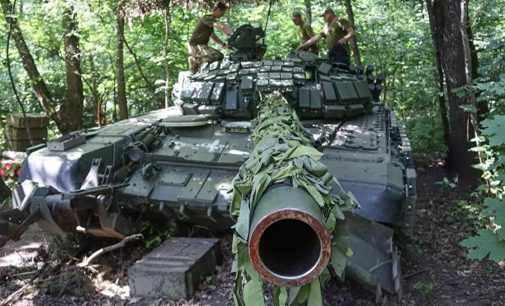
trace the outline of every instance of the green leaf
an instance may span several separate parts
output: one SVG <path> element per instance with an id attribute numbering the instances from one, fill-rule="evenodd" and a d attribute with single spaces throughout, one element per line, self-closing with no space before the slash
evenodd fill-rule
<path id="1" fill-rule="evenodd" d="M 250 278 L 260 280 L 259 276 L 252 266 L 248 253 L 247 247 L 244 243 L 239 243 L 237 246 L 237 256 L 236 254 L 237 261 L 237 265 L 239 268 L 244 270 Z"/>
<path id="2" fill-rule="evenodd" d="M 299 291 L 296 297 L 296 303 L 299 304 L 305 303 L 309 297 L 311 290 L 311 284 L 307 284 L 303 286 L 302 286 Z"/>
<path id="3" fill-rule="evenodd" d="M 332 252 L 331 263 L 331 264 L 335 270 L 340 279 L 343 279 L 344 272 L 347 264 L 347 258 L 346 254 L 342 252 L 339 248 L 333 248 Z"/>
<path id="4" fill-rule="evenodd" d="M 316 278 L 310 285 L 310 291 L 308 299 L 307 306 L 323 306 L 322 294 L 321 289 L 319 278 Z"/>
<path id="5" fill-rule="evenodd" d="M 328 168 L 322 163 L 313 159 L 308 158 L 304 158 L 303 161 L 305 169 L 311 173 L 312 174 L 318 177 L 321 177 L 327 173 L 328 173 Z"/>
<path id="6" fill-rule="evenodd" d="M 505 226 L 505 201 L 494 198 L 486 198 L 484 202 L 486 209 L 482 212 L 484 216 L 490 217 L 494 217 L 494 223 L 499 225 L 501 226 Z"/>
<path id="7" fill-rule="evenodd" d="M 280 287 L 276 286 L 273 290 L 273 302 L 274 306 L 286 306 L 287 301 L 288 297 L 287 288 L 285 287 Z"/>
<path id="8" fill-rule="evenodd" d="M 271 177 L 267 174 L 264 173 L 254 176 L 253 181 L 253 188 L 251 194 L 251 211 L 254 211 L 254 206 L 256 203 L 261 197 L 270 184 L 271 180 Z"/>
<path id="9" fill-rule="evenodd" d="M 237 221 L 234 227 L 238 235 L 243 239 L 247 240 L 249 235 L 250 219 L 250 210 L 248 201 L 243 200 L 241 204 L 240 213 Z"/>
<path id="10" fill-rule="evenodd" d="M 460 105 L 460 108 L 464 110 L 466 112 L 475 114 L 477 113 L 477 109 L 475 105 L 473 104 L 467 104 L 463 105 Z"/>
<path id="11" fill-rule="evenodd" d="M 240 271 L 236 273 L 235 282 L 233 290 L 233 298 L 235 306 L 246 306 L 244 301 L 242 292 L 243 272 Z"/>
<path id="12" fill-rule="evenodd" d="M 353 253 L 349 246 L 350 245 L 349 238 L 345 225 L 343 223 L 339 223 L 335 229 L 332 244 L 332 252 L 331 263 L 337 274 L 342 280 L 347 263 L 349 257 L 353 256 Z"/>
<path id="13" fill-rule="evenodd" d="M 487 136 L 489 140 L 489 144 L 493 146 L 500 146 L 505 144 L 505 133 L 502 132 L 505 130 L 505 115 L 498 115 L 494 117 L 495 118 L 484 120 L 482 124 L 484 128 L 482 132 L 485 136 Z"/>
<path id="14" fill-rule="evenodd" d="M 325 203 L 324 199 L 321 194 L 316 187 L 312 184 L 308 182 L 304 179 L 297 179 L 298 183 L 304 188 L 306 189 L 306 190 L 314 200 L 318 203 L 320 207 L 324 207 L 324 203 Z"/>
<path id="15" fill-rule="evenodd" d="M 289 298 L 288 302 L 287 300 L 288 306 L 294 304 L 296 300 L 299 295 L 300 292 L 303 287 L 289 287 L 287 288 L 289 295 L 288 293 Z"/>
<path id="16" fill-rule="evenodd" d="M 298 146 L 289 156 L 290 159 L 292 159 L 303 156 L 307 156 L 311 157 L 316 160 L 318 160 L 322 157 L 323 153 L 322 153 L 313 147 L 307 146 Z"/>
<path id="17" fill-rule="evenodd" d="M 265 305 L 264 301 L 262 283 L 261 281 L 255 279 L 252 279 L 245 285 L 244 290 L 244 299 L 246 306 L 263 306 Z"/>
<path id="18" fill-rule="evenodd" d="M 336 218 L 334 213 L 330 213 L 325 223 L 326 228 L 331 231 L 335 228 L 336 222 Z"/>
<path id="19" fill-rule="evenodd" d="M 484 229 L 479 231 L 478 236 L 471 237 L 464 240 L 460 242 L 460 245 L 468 249 L 468 256 L 470 259 L 481 260 L 488 256 L 490 260 L 497 262 L 505 260 L 505 242 L 499 239 L 499 236 L 490 230 Z"/>
<path id="20" fill-rule="evenodd" d="M 280 181 L 288 177 L 291 177 L 296 172 L 296 168 L 291 164 L 287 165 L 289 166 L 284 167 L 277 172 L 272 178 L 273 181 Z"/>

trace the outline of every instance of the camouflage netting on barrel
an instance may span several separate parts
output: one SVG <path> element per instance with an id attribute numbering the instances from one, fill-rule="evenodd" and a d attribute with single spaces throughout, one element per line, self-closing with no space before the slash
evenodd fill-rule
<path id="1" fill-rule="evenodd" d="M 231 211 L 236 220 L 233 250 L 235 256 L 234 269 L 236 276 L 234 299 L 236 305 L 264 305 L 264 291 L 267 283 L 272 284 L 274 305 L 290 305 L 307 302 L 311 305 L 322 305 L 321 286 L 330 278 L 330 269 L 342 278 L 348 259 L 352 254 L 343 225 L 345 211 L 352 209 L 356 203 L 352 195 L 344 192 L 337 180 L 329 173 L 325 165 L 319 161 L 323 154 L 312 146 L 312 140 L 305 131 L 295 112 L 280 93 L 271 93 L 262 98 L 258 108 L 258 115 L 253 123 L 255 127 L 251 137 L 255 146 L 250 157 L 241 167 L 233 182 L 233 197 Z"/>

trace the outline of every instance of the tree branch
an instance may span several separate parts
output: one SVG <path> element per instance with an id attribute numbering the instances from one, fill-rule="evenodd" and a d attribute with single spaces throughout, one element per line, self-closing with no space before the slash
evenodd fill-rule
<path id="1" fill-rule="evenodd" d="M 15 16 L 12 15 L 13 9 L 12 3 L 8 0 L 0 0 L 0 4 L 5 18 L 12 30 L 11 33 L 22 61 L 24 67 L 31 81 L 35 95 L 49 117 L 55 121 L 58 127 L 60 127 L 60 121 L 54 108 L 54 102 L 44 80 L 39 72 L 33 57 L 25 41 L 20 27 Z"/>
<path id="2" fill-rule="evenodd" d="M 136 240 L 140 240 L 144 238 L 142 234 L 133 234 L 135 235 L 128 236 L 119 242 L 110 246 L 103 248 L 100 249 L 96 251 L 89 257 L 85 257 L 83 261 L 77 266 L 81 267 L 85 267 L 91 264 L 91 262 L 95 260 L 98 257 L 102 255 L 117 249 L 125 247 L 127 243 Z"/>
<path id="3" fill-rule="evenodd" d="M 26 111 L 23 103 L 20 98 L 19 93 L 16 86 L 12 72 L 10 56 L 10 42 L 13 28 L 11 23 L 9 23 L 9 28 L 7 36 L 6 47 L 6 61 L 7 69 L 12 90 L 13 90 L 16 100 L 20 108 L 23 117 L 26 122 Z M 34 144 L 30 129 L 27 125 L 25 128 L 26 130 L 29 142 L 32 146 Z M 16 5 L 16 0 L 11 8 L 14 10 Z M 11 13 L 12 14 L 16 13 L 13 10 Z"/>
<path id="4" fill-rule="evenodd" d="M 153 95 L 155 91 L 155 88 L 153 84 L 146 76 L 139 61 L 137 56 L 133 50 L 128 43 L 124 34 L 123 32 L 122 34 L 124 43 L 130 53 L 134 59 L 135 64 L 139 72 L 139 73 L 145 82 L 148 87 L 153 91 Z"/>

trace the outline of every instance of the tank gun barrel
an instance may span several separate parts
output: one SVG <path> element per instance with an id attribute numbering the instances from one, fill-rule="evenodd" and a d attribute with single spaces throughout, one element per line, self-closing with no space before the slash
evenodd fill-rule
<path id="1" fill-rule="evenodd" d="M 324 217 L 319 206 L 304 189 L 287 186 L 274 186 L 265 193 L 257 205 L 252 219 L 251 230 L 248 247 L 252 265 L 264 279 L 279 286 L 301 286 L 317 277 L 327 265 L 331 256 L 331 235 L 324 224 Z"/>
<path id="2" fill-rule="evenodd" d="M 313 146 L 313 139 L 308 135 L 295 111 L 279 92 L 265 94 L 259 105 L 258 116 L 253 122 L 254 129 L 251 138 L 255 146 L 248 160 L 243 164 L 234 180 L 234 191 L 232 203 L 232 214 L 239 217 L 235 226 L 236 236 L 236 255 L 238 266 L 238 279 L 245 278 L 257 283 L 261 280 L 282 288 L 303 286 L 317 281 L 332 260 L 340 264 L 335 269 L 340 277 L 344 271 L 350 251 L 345 241 L 340 241 L 339 247 L 334 247 L 335 238 L 341 238 L 344 233 L 335 229 L 344 221 L 344 211 L 351 209 L 353 202 L 342 189 L 323 163 L 319 161 L 323 154 Z M 234 293 L 236 298 L 240 299 L 240 289 Z"/>

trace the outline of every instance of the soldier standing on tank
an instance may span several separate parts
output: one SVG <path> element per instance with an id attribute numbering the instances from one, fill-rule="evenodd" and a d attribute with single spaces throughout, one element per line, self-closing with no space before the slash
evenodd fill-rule
<path id="1" fill-rule="evenodd" d="M 355 32 L 351 24 L 344 18 L 337 17 L 335 13 L 331 8 L 327 8 L 320 17 L 323 17 L 326 24 L 322 32 L 308 40 L 299 47 L 298 50 L 302 50 L 315 44 L 321 39 L 325 39 L 328 51 L 329 62 L 341 64 L 348 67 L 350 63 L 350 61 L 348 41 L 354 37 Z"/>
<path id="2" fill-rule="evenodd" d="M 300 11 L 294 11 L 292 15 L 292 20 L 295 25 L 298 26 L 298 30 L 300 38 L 300 46 L 302 45 L 313 37 L 315 36 L 314 32 L 310 24 L 306 23 Z M 309 47 L 304 48 L 300 49 L 299 47 L 299 50 L 308 51 L 318 55 L 319 52 L 319 48 L 317 44 L 317 43 Z"/>
<path id="3" fill-rule="evenodd" d="M 192 34 L 188 44 L 189 56 L 189 63 L 191 71 L 194 73 L 199 70 L 200 66 L 204 63 L 209 63 L 221 60 L 223 59 L 223 54 L 216 49 L 209 46 L 208 44 L 210 39 L 220 45 L 224 48 L 228 47 L 226 43 L 221 40 L 214 32 L 214 27 L 229 36 L 232 32 L 231 28 L 227 25 L 216 22 L 224 15 L 228 9 L 228 6 L 222 2 L 218 2 L 214 7 L 211 14 L 206 15 L 200 18 Z"/>

